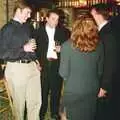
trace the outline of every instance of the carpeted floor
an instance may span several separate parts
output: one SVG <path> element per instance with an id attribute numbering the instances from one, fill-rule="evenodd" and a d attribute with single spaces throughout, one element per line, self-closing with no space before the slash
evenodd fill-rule
<path id="1" fill-rule="evenodd" d="M 10 106 L 8 97 L 5 89 L 4 88 L 3 84 L 1 82 L 0 87 L 0 120 L 14 120 L 12 115 L 11 108 Z"/>

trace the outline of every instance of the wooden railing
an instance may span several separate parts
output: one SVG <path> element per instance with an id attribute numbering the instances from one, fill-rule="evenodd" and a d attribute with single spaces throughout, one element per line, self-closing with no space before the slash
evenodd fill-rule
<path id="1" fill-rule="evenodd" d="M 56 2 L 56 6 L 59 7 L 88 7 L 95 4 L 100 3 L 109 3 L 114 1 L 116 0 L 57 0 Z"/>

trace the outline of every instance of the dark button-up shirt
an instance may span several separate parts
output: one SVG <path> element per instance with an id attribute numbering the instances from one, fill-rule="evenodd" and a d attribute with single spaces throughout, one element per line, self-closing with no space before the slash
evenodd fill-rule
<path id="1" fill-rule="evenodd" d="M 30 37 L 30 33 L 29 30 L 27 26 L 18 22 L 14 20 L 12 20 L 9 22 L 1 29 L 0 34 L 0 59 L 3 59 L 7 61 L 25 60 L 35 60 L 36 58 L 36 57 L 35 53 L 29 52 L 25 52 L 23 48 L 23 46 L 27 43 L 31 36 Z"/>

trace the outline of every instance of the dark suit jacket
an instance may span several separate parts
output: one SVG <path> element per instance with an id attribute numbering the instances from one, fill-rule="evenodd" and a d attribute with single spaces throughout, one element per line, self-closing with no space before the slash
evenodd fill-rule
<path id="1" fill-rule="evenodd" d="M 120 19 L 120 15 L 116 16 L 115 16 L 111 19 L 110 23 L 111 22 L 112 31 L 116 39 L 117 45 L 117 67 L 116 72 L 118 73 L 116 73 L 119 83 L 120 81 L 119 82 L 120 77 L 120 52 L 119 54 L 120 50 L 120 23 L 119 25 Z"/>
<path id="2" fill-rule="evenodd" d="M 36 31 L 35 35 L 37 42 L 37 51 L 36 49 L 37 56 L 40 61 L 41 66 L 44 68 L 45 64 L 47 61 L 47 57 L 48 43 L 49 39 L 48 41 L 48 36 L 46 30 L 45 29 L 45 25 L 41 25 L 37 31 Z M 66 33 L 61 29 L 63 28 L 57 27 L 56 26 L 54 38 L 55 41 L 59 41 L 60 43 L 61 44 L 68 39 Z M 60 56 L 58 52 L 58 58 L 57 62 L 58 60 L 57 64 L 58 62 L 57 66 L 58 68 L 59 62 L 59 56 Z"/>
<path id="3" fill-rule="evenodd" d="M 102 88 L 109 91 L 111 88 L 112 81 L 115 73 L 116 65 L 116 41 L 114 35 L 113 35 L 110 23 L 107 23 L 99 32 L 100 39 L 102 42 L 104 46 L 104 56 L 105 54 L 104 61 L 104 68 L 103 77 L 101 83 L 101 88 Z"/>

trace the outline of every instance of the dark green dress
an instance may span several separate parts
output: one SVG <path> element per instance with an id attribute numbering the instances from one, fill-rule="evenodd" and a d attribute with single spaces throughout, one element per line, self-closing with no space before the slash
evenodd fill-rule
<path id="1" fill-rule="evenodd" d="M 60 66 L 59 72 L 65 81 L 65 86 L 64 91 L 63 102 L 66 108 L 67 114 L 70 120 L 93 120 L 93 118 L 95 114 L 96 103 L 97 95 L 98 94 L 100 81 L 103 70 L 103 61 L 104 57 L 103 46 L 101 43 L 97 46 L 96 50 L 92 52 L 81 52 L 80 50 L 73 48 L 70 40 L 63 44 L 61 51 L 61 55 Z"/>

